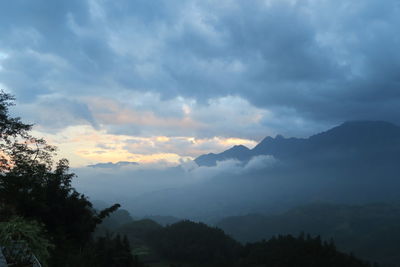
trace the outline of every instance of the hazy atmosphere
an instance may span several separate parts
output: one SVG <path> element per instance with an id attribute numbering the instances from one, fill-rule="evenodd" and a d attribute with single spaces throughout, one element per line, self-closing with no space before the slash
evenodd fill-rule
<path id="1" fill-rule="evenodd" d="M 10 231 L 6 223 L 33 223 L 39 229 L 43 228 L 39 243 L 48 245 L 45 249 L 32 252 L 44 266 L 115 266 L 156 267 L 255 266 L 312 267 L 367 266 L 400 267 L 400 194 L 400 14 L 400 2 L 396 0 L 217 0 L 35 0 L 13 0 L 0 2 L 0 267 L 2 249 L 9 262 L 11 253 L 2 237 Z M 295 243 L 302 247 L 294 251 L 278 251 L 279 244 Z M 293 263 L 280 259 L 274 262 L 274 255 L 292 255 Z M 313 256 L 303 258 L 316 243 Z M 205 241 L 195 235 L 211 237 Z M 179 241 L 183 235 L 191 238 Z"/>
<path id="2" fill-rule="evenodd" d="M 282 134 L 287 137 L 305 137 L 349 120 L 383 120 L 399 123 L 399 41 L 400 6 L 397 0 L 378 1 L 281 1 L 95 1 L 15 1 L 2 2 L 0 10 L 0 82 L 2 88 L 16 96 L 18 103 L 13 113 L 36 125 L 34 131 L 59 147 L 59 155 L 69 158 L 73 167 L 103 162 L 132 161 L 147 163 L 162 162 L 174 163 L 210 152 L 220 152 L 236 144 L 242 144 L 251 147 L 268 135 Z"/>

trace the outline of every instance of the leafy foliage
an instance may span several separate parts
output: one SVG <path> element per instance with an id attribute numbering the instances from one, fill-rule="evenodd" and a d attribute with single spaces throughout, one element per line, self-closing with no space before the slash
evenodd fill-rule
<path id="1" fill-rule="evenodd" d="M 197 223 L 189 221 L 182 221 L 166 227 L 153 233 L 152 244 L 161 256 L 169 260 L 196 263 L 206 263 L 217 266 L 230 266 L 238 255 L 241 246 L 234 240 L 228 236 L 221 230 L 217 228 L 212 228 L 202 223 Z"/>
<path id="2" fill-rule="evenodd" d="M 13 98 L 4 92 L 0 92 L 0 205 L 0 221 L 7 222 L 14 216 L 19 216 L 43 224 L 49 239 L 55 246 L 49 261 L 51 266 L 69 266 L 71 262 L 75 262 L 83 258 L 82 251 L 92 243 L 92 233 L 97 225 L 111 213 L 118 209 L 120 205 L 116 204 L 97 213 L 93 208 L 88 198 L 75 190 L 71 184 L 75 175 L 69 172 L 69 164 L 65 158 L 54 164 L 55 148 L 47 144 L 45 140 L 33 137 L 30 133 L 32 126 L 21 122 L 20 118 L 14 118 L 9 115 L 9 107 L 13 105 Z M 17 227 L 22 227 L 25 225 L 20 223 Z"/>
<path id="3" fill-rule="evenodd" d="M 9 107 L 14 105 L 14 98 L 10 95 L 0 91 L 0 171 L 3 173 L 11 170 L 12 169 L 18 170 L 21 172 L 31 170 L 33 167 L 37 172 L 40 169 L 50 170 L 52 166 L 52 157 L 55 151 L 55 147 L 48 145 L 44 139 L 36 138 L 29 133 L 33 125 L 25 124 L 17 117 L 11 117 L 9 114 Z"/>
<path id="4" fill-rule="evenodd" d="M 99 238 L 94 242 L 92 246 L 95 257 L 94 258 L 94 262 L 88 266 L 106 267 L 110 266 L 121 267 L 133 266 L 137 267 L 141 266 L 137 259 L 132 256 L 131 252 L 131 248 L 128 240 L 125 235 L 122 239 L 120 235 L 113 236 L 109 234 Z"/>
<path id="5" fill-rule="evenodd" d="M 339 252 L 332 240 L 324 243 L 319 236 L 313 238 L 303 234 L 296 238 L 291 235 L 273 237 L 269 240 L 241 245 L 225 234 L 222 230 L 208 226 L 202 223 L 197 223 L 185 220 L 162 228 L 149 220 L 141 220 L 121 226 L 121 230 L 128 236 L 134 237 L 134 243 L 138 245 L 137 250 L 146 250 L 145 256 L 140 255 L 141 259 L 150 259 L 167 263 L 171 266 L 233 266 L 248 267 L 255 266 L 298 267 L 329 266 L 367 267 L 372 265 L 356 258 L 351 254 Z M 157 255 L 151 255 L 154 249 Z M 142 236 L 138 232 L 143 232 Z"/>
<path id="6" fill-rule="evenodd" d="M 13 217 L 10 221 L 4 222 L 0 222 L 0 246 L 3 247 L 9 262 L 12 262 L 17 265 L 21 265 L 31 263 L 33 255 L 39 258 L 40 262 L 45 266 L 50 255 L 50 251 L 54 246 L 44 237 L 43 226 L 34 221 L 27 221 L 20 217 Z"/>

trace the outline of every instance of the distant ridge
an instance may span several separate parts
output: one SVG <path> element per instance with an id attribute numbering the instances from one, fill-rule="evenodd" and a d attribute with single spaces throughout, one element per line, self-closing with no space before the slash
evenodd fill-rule
<path id="1" fill-rule="evenodd" d="M 230 159 L 236 159 L 241 161 L 245 161 L 249 159 L 250 156 L 251 158 L 251 150 L 245 146 L 241 145 L 237 145 L 221 153 L 217 154 L 211 153 L 204 155 L 202 155 L 195 159 L 195 162 L 200 166 L 214 166 L 218 160 L 219 161 Z"/>
<path id="2" fill-rule="evenodd" d="M 288 138 L 278 135 L 274 138 L 269 136 L 265 138 L 251 150 L 244 146 L 235 146 L 221 153 L 217 154 L 212 153 L 200 156 L 194 160 L 200 166 L 215 166 L 217 162 L 229 159 L 235 159 L 245 162 L 249 161 L 252 157 L 260 155 L 271 155 L 279 159 L 293 159 L 305 157 L 310 157 L 314 155 L 322 156 L 327 155 L 352 153 L 352 151 L 356 151 L 360 153 L 364 152 L 368 154 L 378 151 L 385 151 L 389 152 L 395 150 L 400 151 L 400 127 L 394 124 L 383 121 L 349 121 L 321 133 L 313 135 L 308 138 Z"/>
<path id="3" fill-rule="evenodd" d="M 87 165 L 87 167 L 94 168 L 112 168 L 130 166 L 136 166 L 140 164 L 136 162 L 120 161 L 115 163 L 110 162 L 106 163 L 99 163 L 91 165 Z"/>
<path id="4" fill-rule="evenodd" d="M 170 215 L 181 218 L 200 219 L 215 223 L 215 218 L 256 213 L 279 213 L 296 206 L 314 202 L 321 202 L 356 205 L 377 202 L 400 203 L 400 128 L 392 123 L 370 121 L 347 122 L 326 131 L 304 138 L 267 137 L 252 149 L 236 146 L 220 154 L 203 155 L 197 159 L 200 164 L 213 164 L 217 161 L 232 158 L 243 161 L 243 169 L 229 164 L 216 167 L 214 172 L 204 173 L 208 179 L 181 187 L 167 189 L 142 195 L 134 200 L 131 208 L 138 214 L 147 214 Z M 256 155 L 272 155 L 276 160 L 273 164 L 265 163 L 262 158 L 245 166 L 245 161 Z"/>

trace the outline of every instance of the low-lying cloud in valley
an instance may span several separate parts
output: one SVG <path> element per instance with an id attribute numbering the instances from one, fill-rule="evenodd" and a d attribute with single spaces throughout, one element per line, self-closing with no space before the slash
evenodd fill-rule
<path id="1" fill-rule="evenodd" d="M 257 170 L 269 168 L 277 164 L 277 160 L 271 156 L 266 155 L 262 155 L 252 158 L 249 162 L 245 163 L 232 159 L 222 161 L 218 161 L 216 166 L 209 167 L 205 166 L 199 166 L 193 161 L 189 160 L 176 167 L 171 167 L 166 163 L 160 163 L 140 165 L 128 164 L 124 166 L 118 166 L 116 163 L 106 167 L 101 165 L 93 167 L 87 167 L 72 169 L 78 175 L 74 182 L 77 189 L 85 194 L 94 200 L 101 200 L 109 202 L 118 202 L 125 203 L 129 200 L 140 195 L 169 189 L 179 188 L 202 183 L 220 176 L 238 175 L 245 175 Z"/>

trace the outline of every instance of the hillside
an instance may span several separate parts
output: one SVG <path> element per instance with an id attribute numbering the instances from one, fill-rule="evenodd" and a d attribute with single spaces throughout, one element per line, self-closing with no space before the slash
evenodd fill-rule
<path id="1" fill-rule="evenodd" d="M 202 223 L 198 223 L 186 220 L 162 227 L 150 219 L 143 219 L 126 224 L 116 229 L 115 233 L 126 235 L 131 244 L 135 256 L 147 266 L 185 266 L 189 267 L 252 266 L 281 266 L 288 267 L 311 266 L 325 266 L 329 267 L 344 266 L 371 266 L 371 265 L 349 254 L 342 252 L 341 249 L 337 249 L 333 241 L 328 242 L 319 236 L 301 235 L 276 235 L 267 241 L 255 242 L 242 245 L 235 240 L 218 227 L 212 227 Z"/>
<path id="2" fill-rule="evenodd" d="M 320 235 L 325 239 L 333 238 L 338 248 L 348 252 L 354 252 L 356 255 L 369 260 L 387 264 L 391 266 L 397 266 L 400 261 L 400 257 L 397 252 L 400 239 L 398 224 L 400 220 L 400 205 L 378 204 L 372 204 L 360 206 L 338 205 L 318 203 L 295 208 L 283 213 L 276 215 L 266 215 L 256 214 L 224 218 L 216 224 L 227 233 L 242 242 L 253 242 L 268 239 L 279 234 L 291 234 L 296 235 L 302 232 L 309 233 L 313 235 Z"/>

